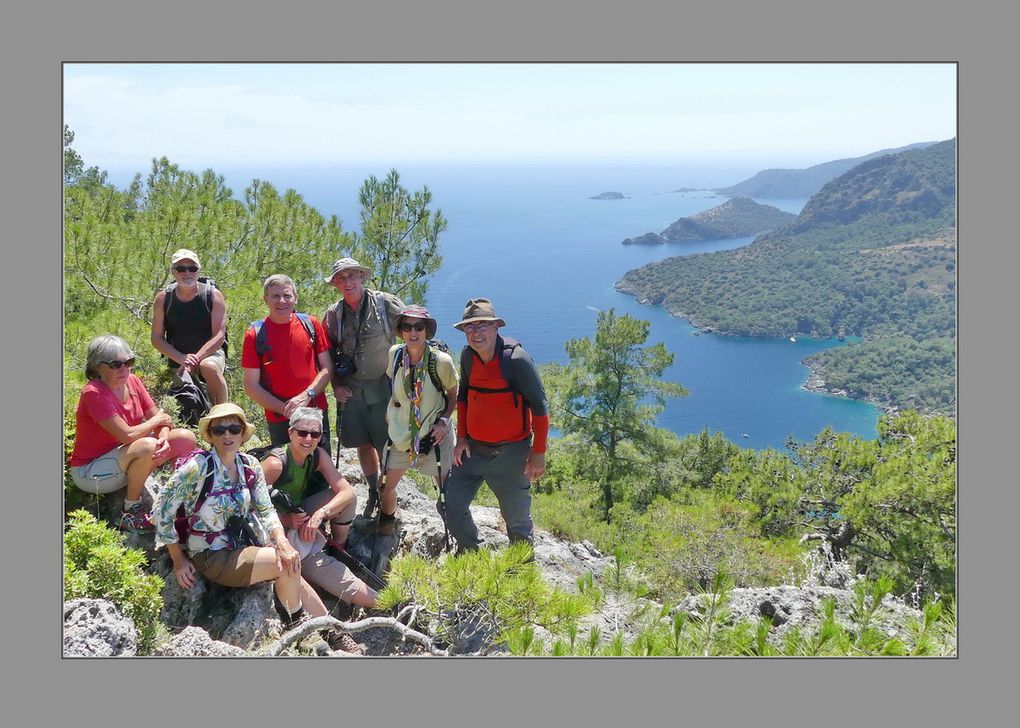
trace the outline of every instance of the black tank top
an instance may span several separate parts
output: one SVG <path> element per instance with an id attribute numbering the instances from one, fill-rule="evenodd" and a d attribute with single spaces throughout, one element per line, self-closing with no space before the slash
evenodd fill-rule
<path id="1" fill-rule="evenodd" d="M 183 354 L 196 353 L 212 336 L 211 324 L 212 320 L 211 309 L 207 307 L 206 298 L 207 285 L 200 282 L 198 294 L 189 302 L 182 302 L 177 298 L 176 289 L 169 294 L 172 298 L 169 309 L 164 317 L 165 339 Z"/>

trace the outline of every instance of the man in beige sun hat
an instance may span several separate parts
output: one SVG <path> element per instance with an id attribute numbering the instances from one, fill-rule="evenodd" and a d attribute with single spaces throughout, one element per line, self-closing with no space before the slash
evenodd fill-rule
<path id="1" fill-rule="evenodd" d="M 378 483 L 381 455 L 387 439 L 386 411 L 390 393 L 390 384 L 386 374 L 388 353 L 392 345 L 398 317 L 405 306 L 397 295 L 366 288 L 364 284 L 372 276 L 372 269 L 349 257 L 336 260 L 324 280 L 338 289 L 342 297 L 325 311 L 322 324 L 329 339 L 333 365 L 332 386 L 338 406 L 337 426 L 340 442 L 344 447 L 357 448 L 359 461 L 369 488 L 369 496 L 365 509 L 366 516 L 373 511 L 378 501 Z"/>
<path id="2" fill-rule="evenodd" d="M 514 338 L 500 336 L 499 330 L 506 322 L 496 315 L 491 300 L 475 297 L 467 302 L 462 320 L 453 325 L 465 334 L 467 343 L 460 355 L 461 378 L 459 385 L 457 409 L 457 443 L 453 452 L 453 467 L 445 487 L 447 525 L 457 541 L 459 551 L 477 549 L 482 543 L 468 507 L 485 481 L 496 496 L 510 541 L 533 542 L 530 483 L 544 474 L 546 444 L 549 422 L 545 391 L 537 368 L 531 357 Z"/>

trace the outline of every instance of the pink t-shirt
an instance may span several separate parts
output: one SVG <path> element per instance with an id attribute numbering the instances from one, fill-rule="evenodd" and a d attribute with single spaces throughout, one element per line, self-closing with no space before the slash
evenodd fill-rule
<path id="1" fill-rule="evenodd" d="M 85 465 L 121 444 L 115 437 L 101 426 L 99 422 L 120 415 L 129 426 L 136 426 L 145 420 L 145 414 L 156 405 L 137 375 L 130 374 L 127 381 L 128 401 L 122 404 L 110 389 L 99 379 L 90 380 L 82 390 L 76 412 L 76 431 L 75 444 L 68 461 L 71 466 Z"/>

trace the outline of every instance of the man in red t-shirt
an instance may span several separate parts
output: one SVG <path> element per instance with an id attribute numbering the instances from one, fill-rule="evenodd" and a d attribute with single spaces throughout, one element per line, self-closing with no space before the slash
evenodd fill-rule
<path id="1" fill-rule="evenodd" d="M 459 551 L 476 549 L 483 544 L 468 507 L 485 481 L 497 498 L 510 541 L 533 542 L 530 484 L 544 474 L 546 446 L 549 424 L 546 396 L 537 367 L 531 357 L 515 340 L 501 337 L 497 330 L 506 323 L 496 315 L 489 299 L 478 298 L 467 301 L 462 321 L 453 325 L 465 334 L 467 345 L 461 353 L 461 377 L 458 398 L 457 442 L 453 452 L 453 467 L 445 485 L 446 517 L 449 530 L 457 541 Z"/>
<path id="2" fill-rule="evenodd" d="M 324 392 L 329 383 L 332 369 L 328 339 L 319 321 L 313 316 L 295 313 L 297 300 L 296 285 L 287 275 L 275 274 L 264 281 L 264 299 L 269 310 L 269 317 L 250 326 L 245 334 L 242 351 L 243 380 L 245 393 L 265 409 L 271 441 L 275 447 L 289 443 L 288 424 L 290 414 L 298 407 L 315 407 L 323 411 L 323 429 L 320 445 L 330 452 L 328 407 Z M 261 335 L 264 346 L 256 346 Z"/>

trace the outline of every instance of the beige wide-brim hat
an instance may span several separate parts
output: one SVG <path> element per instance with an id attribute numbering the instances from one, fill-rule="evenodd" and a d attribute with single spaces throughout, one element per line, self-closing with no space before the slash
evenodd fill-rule
<path id="1" fill-rule="evenodd" d="M 241 420 L 244 427 L 242 435 L 242 443 L 251 438 L 255 431 L 255 426 L 249 423 L 246 418 L 243 410 L 238 405 L 231 403 L 221 403 L 211 408 L 207 415 L 201 418 L 198 425 L 198 432 L 201 438 L 211 443 L 211 439 L 209 431 L 209 427 L 214 420 L 230 416 L 234 416 Z"/>
<path id="2" fill-rule="evenodd" d="M 364 275 L 364 279 L 367 280 L 371 278 L 373 272 L 371 268 L 362 265 L 356 260 L 352 258 L 342 258 L 335 261 L 332 266 L 330 274 L 324 278 L 324 283 L 331 283 L 336 274 L 342 271 L 352 269 L 361 271 Z"/>
<path id="3" fill-rule="evenodd" d="M 452 325 L 456 328 L 463 331 L 463 326 L 469 323 L 477 321 L 492 321 L 496 323 L 497 328 L 507 325 L 504 320 L 496 316 L 490 300 L 485 298 L 475 298 L 469 300 L 465 306 L 463 319 L 459 322 Z"/>
<path id="4" fill-rule="evenodd" d="M 419 305 L 410 305 L 402 310 L 398 316 L 396 326 L 399 333 L 399 328 L 405 318 L 410 319 L 420 319 L 426 321 L 426 339 L 433 339 L 437 331 L 437 323 L 436 319 L 432 318 L 427 309 Z"/>

